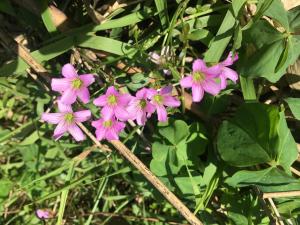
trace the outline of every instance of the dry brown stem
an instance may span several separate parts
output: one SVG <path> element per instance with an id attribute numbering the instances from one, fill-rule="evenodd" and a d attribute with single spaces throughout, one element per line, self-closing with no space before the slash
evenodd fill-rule
<path id="1" fill-rule="evenodd" d="M 300 191 L 285 191 L 287 192 L 283 191 L 285 192 L 277 192 L 263 193 L 263 197 L 264 199 L 269 198 L 277 198 L 292 197 L 300 196 Z"/>

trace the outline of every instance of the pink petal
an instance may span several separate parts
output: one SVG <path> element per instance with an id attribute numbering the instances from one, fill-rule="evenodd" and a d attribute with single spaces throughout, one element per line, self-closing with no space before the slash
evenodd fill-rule
<path id="1" fill-rule="evenodd" d="M 205 69 L 206 69 L 206 65 L 204 61 L 202 59 L 198 59 L 194 61 L 192 67 L 194 72 L 195 71 L 201 71 Z"/>
<path id="2" fill-rule="evenodd" d="M 172 92 L 173 86 L 171 85 L 169 85 L 164 87 L 160 90 L 160 94 L 164 95 L 167 94 L 168 94 Z"/>
<path id="3" fill-rule="evenodd" d="M 39 219 L 46 219 L 50 218 L 50 213 L 48 211 L 40 209 L 38 209 L 37 211 L 36 209 L 36 214 Z"/>
<path id="4" fill-rule="evenodd" d="M 146 111 L 148 115 L 146 116 L 150 117 L 153 112 L 154 114 L 155 110 L 155 106 L 153 104 L 149 103 L 148 102 L 145 108 L 145 112 Z"/>
<path id="5" fill-rule="evenodd" d="M 185 88 L 187 88 L 192 87 L 193 83 L 193 81 L 192 76 L 188 76 L 183 78 L 180 80 L 180 85 Z"/>
<path id="6" fill-rule="evenodd" d="M 137 113 L 136 111 L 136 120 L 138 125 L 143 126 L 145 125 L 147 119 L 146 115 L 147 114 L 142 111 L 138 111 Z"/>
<path id="7" fill-rule="evenodd" d="M 94 75 L 92 74 L 82 74 L 84 75 L 80 75 L 79 77 L 81 81 L 83 81 L 85 87 L 86 87 L 92 84 L 95 80 Z"/>
<path id="8" fill-rule="evenodd" d="M 106 135 L 106 139 L 110 141 L 113 140 L 118 140 L 119 138 L 117 133 L 112 129 L 111 129 L 107 131 L 105 137 Z"/>
<path id="9" fill-rule="evenodd" d="M 71 87 L 70 82 L 71 81 L 67 78 L 53 78 L 51 81 L 51 89 L 54 91 L 62 92 L 70 88 Z"/>
<path id="10" fill-rule="evenodd" d="M 202 86 L 205 91 L 215 96 L 216 95 L 220 92 L 221 89 L 220 84 L 216 83 L 215 81 L 211 79 L 206 79 L 208 80 L 203 81 Z"/>
<path id="11" fill-rule="evenodd" d="M 118 105 L 127 106 L 130 101 L 132 98 L 133 97 L 129 94 L 121 94 L 123 95 L 119 95 L 118 98 Z"/>
<path id="12" fill-rule="evenodd" d="M 207 70 L 203 71 L 206 75 L 206 77 L 213 78 L 219 76 L 222 71 L 223 66 L 219 64 L 215 65 L 206 69 Z"/>
<path id="13" fill-rule="evenodd" d="M 114 109 L 112 107 L 106 106 L 101 110 L 101 117 L 105 120 L 111 119 L 113 117 L 114 113 Z"/>
<path id="14" fill-rule="evenodd" d="M 59 111 L 62 112 L 66 113 L 67 112 L 73 112 L 71 105 L 65 104 L 61 101 L 61 100 L 60 98 L 57 102 Z"/>
<path id="15" fill-rule="evenodd" d="M 106 134 L 106 129 L 102 127 L 98 129 L 96 129 L 96 132 L 95 132 L 97 140 L 101 141 L 105 136 Z"/>
<path id="16" fill-rule="evenodd" d="M 170 96 L 164 96 L 164 99 L 163 104 L 170 107 L 179 107 L 180 105 L 180 101 L 175 98 L 176 97 Z"/>
<path id="17" fill-rule="evenodd" d="M 94 105 L 103 107 L 104 106 L 107 104 L 107 96 L 106 95 L 102 95 L 100 96 L 93 101 Z"/>
<path id="18" fill-rule="evenodd" d="M 220 86 L 222 90 L 226 88 L 227 84 L 226 77 L 221 75 L 220 75 L 219 79 L 220 77 Z"/>
<path id="19" fill-rule="evenodd" d="M 73 137 L 76 141 L 80 141 L 85 140 L 85 136 L 79 127 L 75 124 L 73 124 L 74 125 L 70 125 L 68 128 L 68 131 Z"/>
<path id="20" fill-rule="evenodd" d="M 74 112 L 75 120 L 77 122 L 83 122 L 88 120 L 91 116 L 91 111 L 89 110 L 81 110 L 83 111 Z"/>
<path id="21" fill-rule="evenodd" d="M 238 80 L 238 76 L 237 72 L 229 68 L 225 67 L 223 67 L 222 72 L 222 74 L 221 75 L 227 78 L 228 78 L 234 82 L 236 82 Z"/>
<path id="22" fill-rule="evenodd" d="M 113 125 L 113 129 L 119 133 L 120 132 L 124 129 L 126 125 L 125 124 L 125 123 L 117 121 L 115 121 Z"/>
<path id="23" fill-rule="evenodd" d="M 64 122 L 66 121 L 61 121 L 56 127 L 54 131 L 53 138 L 54 136 L 55 140 L 57 140 L 67 131 L 68 127 L 66 123 Z"/>
<path id="24" fill-rule="evenodd" d="M 89 90 L 85 87 L 81 88 L 81 89 L 77 91 L 77 94 L 81 101 L 85 104 L 87 104 L 89 102 L 90 98 Z"/>
<path id="25" fill-rule="evenodd" d="M 147 96 L 148 92 L 147 88 L 143 88 L 139 90 L 136 92 L 136 97 L 140 99 L 148 97 Z"/>
<path id="26" fill-rule="evenodd" d="M 76 92 L 72 89 L 70 88 L 68 89 L 64 92 L 63 93 L 61 98 L 61 102 L 65 104 L 69 105 L 75 102 L 76 100 Z"/>
<path id="27" fill-rule="evenodd" d="M 166 122 L 167 120 L 167 112 L 164 106 L 157 106 L 156 109 L 157 110 L 158 120 L 162 122 Z"/>
<path id="28" fill-rule="evenodd" d="M 74 65 L 69 64 L 65 64 L 62 68 L 62 75 L 67 78 L 73 78 L 78 76 L 76 71 L 74 67 L 72 66 Z"/>
<path id="29" fill-rule="evenodd" d="M 156 91 L 158 90 L 152 89 L 154 88 L 150 88 L 148 89 L 147 90 L 147 97 L 150 99 L 159 92 Z"/>
<path id="30" fill-rule="evenodd" d="M 92 121 L 91 125 L 97 129 L 102 126 L 103 120 L 104 119 L 98 119 L 100 120 Z"/>
<path id="31" fill-rule="evenodd" d="M 202 87 L 200 86 L 202 85 L 199 85 L 193 84 L 192 89 L 192 94 L 193 102 L 200 102 L 202 99 L 204 95 L 204 91 Z"/>
<path id="32" fill-rule="evenodd" d="M 116 118 L 117 118 L 122 121 L 128 120 L 130 117 L 129 112 L 128 114 L 128 110 L 127 112 L 126 109 L 120 106 L 116 106 L 115 109 L 115 113 L 114 111 Z"/>
<path id="33" fill-rule="evenodd" d="M 109 86 L 106 92 L 107 97 L 109 95 L 113 95 L 111 94 L 118 96 L 119 94 L 119 93 L 115 88 L 114 86 L 110 86 L 110 88 Z"/>
<path id="34" fill-rule="evenodd" d="M 222 62 L 220 63 L 224 66 L 229 66 L 233 64 L 234 62 L 238 60 L 238 56 L 236 53 L 233 58 L 232 56 L 232 52 L 229 52 L 229 53 L 226 59 Z"/>
<path id="35" fill-rule="evenodd" d="M 139 106 L 138 105 L 140 100 L 139 100 L 135 98 L 136 99 L 131 100 L 126 109 L 129 114 L 130 118 L 130 119 L 134 120 L 135 119 L 137 110 L 139 110 Z"/>
<path id="36" fill-rule="evenodd" d="M 63 118 L 63 117 L 62 113 L 43 113 L 41 117 L 41 119 L 51 124 L 58 124 Z"/>

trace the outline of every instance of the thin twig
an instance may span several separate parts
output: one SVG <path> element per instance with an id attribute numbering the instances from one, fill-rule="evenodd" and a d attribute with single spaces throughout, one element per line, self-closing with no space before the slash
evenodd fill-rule
<path id="1" fill-rule="evenodd" d="M 268 198 L 267 200 L 268 200 L 276 216 L 278 220 L 278 222 L 275 223 L 278 223 L 279 222 L 280 225 L 284 225 L 284 222 L 282 220 L 278 210 L 276 207 L 276 206 L 273 201 L 272 198 Z"/>
<path id="2" fill-rule="evenodd" d="M 96 145 L 98 147 L 105 152 L 111 152 L 111 148 L 110 150 L 107 146 L 101 144 L 91 132 L 81 123 L 77 123 L 77 124 L 84 132 Z"/>
<path id="3" fill-rule="evenodd" d="M 278 198 L 289 197 L 293 197 L 300 196 L 300 191 L 285 191 L 283 192 L 277 192 L 263 193 L 263 197 L 264 199 L 269 198 Z"/>
<path id="4" fill-rule="evenodd" d="M 154 187 L 158 190 L 159 190 L 162 195 L 183 215 L 190 224 L 201 225 L 203 225 L 202 224 L 198 218 L 193 214 L 191 212 L 168 188 L 142 163 L 123 143 L 117 140 L 111 141 L 111 143 L 128 161 L 129 161 L 142 173 L 147 180 L 151 182 Z"/>
<path id="5" fill-rule="evenodd" d="M 299 171 L 296 169 L 292 167 L 290 167 L 291 172 L 295 174 L 300 177 L 300 171 Z"/>

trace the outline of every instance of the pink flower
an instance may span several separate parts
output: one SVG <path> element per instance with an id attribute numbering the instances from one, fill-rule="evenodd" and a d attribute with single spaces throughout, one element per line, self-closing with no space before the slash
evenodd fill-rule
<path id="1" fill-rule="evenodd" d="M 167 86 L 158 91 L 153 89 L 149 89 L 149 92 L 148 97 L 151 98 L 151 105 L 152 103 L 155 107 L 157 112 L 158 118 L 159 121 L 163 122 L 167 121 L 167 112 L 165 106 L 170 107 L 179 107 L 180 105 L 180 101 L 174 97 L 172 95 L 172 86 Z"/>
<path id="2" fill-rule="evenodd" d="M 82 122 L 86 121 L 91 117 L 91 113 L 90 110 L 84 110 L 76 112 L 73 112 L 71 107 L 72 106 L 63 104 L 61 101 L 58 101 L 58 105 L 59 113 L 43 113 L 41 119 L 51 124 L 58 124 L 55 130 L 54 129 L 54 133 L 53 137 L 57 140 L 66 132 L 70 133 L 74 138 L 77 141 L 81 141 L 85 139 L 85 137 L 81 130 L 76 124 L 78 122 Z"/>
<path id="3" fill-rule="evenodd" d="M 90 95 L 87 87 L 93 83 L 94 81 L 94 77 L 92 74 L 88 74 L 78 75 L 74 67 L 70 64 L 65 64 L 62 69 L 62 74 L 65 78 L 53 78 L 51 84 L 52 90 L 62 93 L 61 101 L 65 104 L 71 104 L 75 102 L 77 97 L 79 97 L 83 103 L 88 103 L 90 98 Z"/>
<path id="4" fill-rule="evenodd" d="M 136 93 L 136 97 L 133 97 L 129 104 L 127 108 L 127 110 L 131 116 L 131 119 L 136 120 L 138 125 L 142 125 L 141 126 L 145 125 L 147 118 L 149 118 L 155 110 L 155 106 L 149 102 L 148 97 L 148 90 L 147 88 L 143 88 Z"/>
<path id="5" fill-rule="evenodd" d="M 46 209 L 38 209 L 37 211 L 36 209 L 36 214 L 38 218 L 43 220 L 44 219 L 48 219 L 53 217 L 54 216 L 52 212 L 50 210 Z"/>
<path id="6" fill-rule="evenodd" d="M 213 79 L 220 75 L 221 71 L 221 66 L 218 64 L 214 66 L 208 68 L 203 60 L 199 59 L 198 59 L 193 62 L 193 69 L 192 74 L 189 75 L 181 79 L 180 82 L 181 86 L 185 88 L 192 88 L 192 93 L 193 101 L 196 102 L 200 102 L 202 99 L 204 95 L 204 91 L 205 91 L 213 95 L 217 95 L 220 91 L 221 90 L 220 85 Z"/>
<path id="7" fill-rule="evenodd" d="M 233 52 L 230 52 L 227 57 L 224 61 L 220 63 L 221 67 L 221 72 L 219 76 L 220 80 L 221 89 L 225 89 L 227 85 L 227 83 L 226 79 L 229 79 L 232 80 L 235 84 L 238 79 L 238 75 L 237 72 L 227 67 L 233 65 L 234 62 L 238 60 L 238 56 L 236 53 L 233 58 L 232 53 Z"/>
<path id="8" fill-rule="evenodd" d="M 125 127 L 125 123 L 117 121 L 114 117 L 110 117 L 104 116 L 104 117 L 98 120 L 92 122 L 92 126 L 96 128 L 96 136 L 98 140 L 106 139 L 107 140 L 118 140 L 119 138 L 119 134 Z"/>
<path id="9" fill-rule="evenodd" d="M 96 99 L 94 100 L 94 104 L 97 106 L 103 107 L 100 114 L 108 116 L 107 117 L 107 118 L 111 118 L 114 116 L 118 119 L 122 121 L 124 121 L 130 118 L 130 116 L 126 108 L 128 104 L 132 97 L 131 95 L 127 94 L 121 94 L 112 86 L 107 89 L 106 94 L 100 96 Z"/>

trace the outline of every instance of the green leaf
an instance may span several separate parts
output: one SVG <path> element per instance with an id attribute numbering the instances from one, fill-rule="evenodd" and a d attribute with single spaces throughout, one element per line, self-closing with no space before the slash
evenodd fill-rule
<path id="1" fill-rule="evenodd" d="M 298 6 L 288 11 L 288 18 L 289 22 L 290 32 L 297 32 L 295 31 L 299 30 L 300 26 L 300 6 Z"/>
<path id="2" fill-rule="evenodd" d="M 6 198 L 9 194 L 9 193 L 12 189 L 13 188 L 13 184 L 9 179 L 2 177 L 0 180 L 0 187 L 1 191 L 0 194 L 0 198 Z"/>
<path id="3" fill-rule="evenodd" d="M 253 18 L 249 21 L 247 25 L 243 27 L 243 30 L 249 29 L 254 24 L 262 17 L 266 10 L 270 7 L 274 0 L 266 0 L 262 1 L 258 1 L 260 2 L 258 3 L 256 12 Z"/>
<path id="4" fill-rule="evenodd" d="M 252 28 L 246 31 L 243 35 L 245 37 L 242 44 L 245 48 L 241 51 L 240 58 L 237 64 L 238 66 L 238 71 L 242 76 L 249 77 L 264 77 L 271 82 L 277 82 L 286 72 L 287 67 L 296 61 L 300 53 L 300 39 L 297 35 L 293 35 L 279 32 L 266 21 L 262 20 L 256 23 Z"/>
<path id="5" fill-rule="evenodd" d="M 188 39 L 194 41 L 200 41 L 204 44 L 208 46 L 213 37 L 212 33 L 209 33 L 211 32 L 205 29 L 199 29 L 194 31 L 188 35 Z"/>
<path id="6" fill-rule="evenodd" d="M 54 23 L 53 22 L 52 15 L 49 7 L 48 6 L 48 0 L 42 0 L 40 3 L 40 4 L 42 7 L 42 11 L 41 16 L 44 24 L 49 33 L 54 33 L 58 32 L 58 31 Z"/>
<path id="7" fill-rule="evenodd" d="M 218 62 L 220 59 L 223 53 L 230 41 L 232 37 L 236 20 L 234 16 L 231 11 L 232 10 L 228 10 L 220 27 L 215 37 L 211 42 L 209 46 L 209 49 L 205 52 L 204 56 L 204 60 L 207 62 Z"/>
<path id="8" fill-rule="evenodd" d="M 232 8 L 228 10 L 220 27 L 215 37 L 210 44 L 209 49 L 205 52 L 204 56 L 204 60 L 207 62 L 218 62 L 220 59 L 223 53 L 230 41 L 234 32 L 234 28 L 236 25 L 236 17 L 239 13 L 246 1 L 244 0 L 234 0 L 232 3 Z"/>
<path id="9" fill-rule="evenodd" d="M 288 172 L 290 166 L 297 158 L 297 150 L 295 142 L 287 126 L 283 113 L 279 113 L 277 108 L 257 103 L 249 103 L 243 105 L 237 112 L 235 117 L 229 121 L 224 121 L 219 130 L 217 140 L 217 146 L 223 160 L 232 165 L 240 167 L 251 166 L 261 163 L 266 163 L 274 165 L 281 165 Z"/>
<path id="10" fill-rule="evenodd" d="M 263 14 L 269 17 L 270 17 L 281 24 L 286 30 L 289 30 L 289 23 L 288 18 L 287 11 L 284 9 L 283 4 L 281 0 L 274 0 L 267 10 Z"/>
<path id="11" fill-rule="evenodd" d="M 289 169 L 293 162 L 297 159 L 298 155 L 298 153 L 297 146 L 293 137 L 287 125 L 285 118 L 284 112 L 280 112 L 280 117 L 277 129 L 278 133 L 278 137 L 279 137 L 276 144 L 276 160 L 277 164 L 282 165 L 286 171 L 289 171 Z"/>
<path id="12" fill-rule="evenodd" d="M 170 124 L 169 126 L 159 129 L 159 133 L 163 136 L 171 143 L 175 145 L 179 143 L 189 135 L 189 130 L 188 126 L 185 122 L 180 120 L 176 120 L 176 121 Z"/>
<path id="13" fill-rule="evenodd" d="M 167 8 L 167 1 L 161 0 L 155 0 L 155 3 L 157 11 L 159 14 L 160 21 L 163 29 L 167 29 L 168 27 L 169 20 Z"/>
<path id="14" fill-rule="evenodd" d="M 231 177 L 226 179 L 226 183 L 233 187 L 243 187 L 253 185 L 257 186 L 262 190 L 266 192 L 280 191 L 289 190 L 294 190 L 300 186 L 300 182 L 296 179 L 290 176 L 283 171 L 279 170 L 279 168 L 271 167 L 266 169 L 257 171 L 249 171 L 243 170 L 236 173 Z"/>
<path id="15" fill-rule="evenodd" d="M 136 53 L 136 49 L 133 48 L 128 44 L 109 38 L 100 36 L 95 36 L 81 35 L 76 37 L 76 42 L 80 47 L 84 47 L 89 48 L 100 50 L 115 54 L 121 56 L 125 55 L 126 56 L 130 58 Z"/>
<path id="16" fill-rule="evenodd" d="M 285 99 L 284 99 L 287 103 L 294 116 L 297 120 L 300 120 L 300 98 L 287 98 Z"/>
<path id="17" fill-rule="evenodd" d="M 232 0 L 232 9 L 234 13 L 234 16 L 237 17 L 239 16 L 240 9 L 242 9 L 244 5 L 247 1 L 248 0 Z"/>

